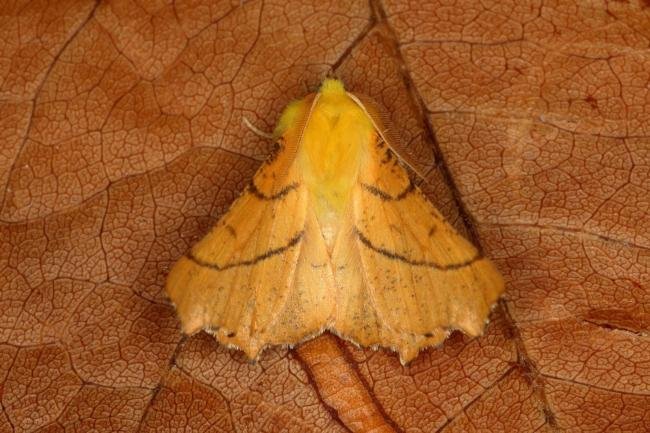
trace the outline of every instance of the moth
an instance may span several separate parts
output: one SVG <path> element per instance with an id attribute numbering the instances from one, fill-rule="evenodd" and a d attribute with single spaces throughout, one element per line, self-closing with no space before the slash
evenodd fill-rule
<path id="1" fill-rule="evenodd" d="M 491 309 L 505 286 L 495 266 L 464 238 L 458 234 L 416 186 L 394 150 L 397 143 L 377 105 L 368 97 L 347 92 L 340 80 L 326 78 L 318 91 L 286 106 L 274 131 L 278 149 L 258 170 L 249 186 L 205 237 L 174 265 L 167 278 L 166 292 L 175 305 L 184 331 L 189 334 L 205 330 L 226 346 L 243 350 L 251 360 L 269 345 L 295 345 L 327 330 L 358 345 L 389 348 L 398 352 L 403 364 L 416 357 L 422 348 L 439 344 L 456 328 L 471 336 L 481 335 Z"/>

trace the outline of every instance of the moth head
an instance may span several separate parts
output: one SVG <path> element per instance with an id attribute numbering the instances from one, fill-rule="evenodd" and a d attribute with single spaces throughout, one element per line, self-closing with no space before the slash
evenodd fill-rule
<path id="1" fill-rule="evenodd" d="M 346 91 L 344 85 L 342 81 L 334 78 L 326 78 L 322 83 L 318 92 L 323 95 L 345 95 Z"/>
<path id="2" fill-rule="evenodd" d="M 275 138 L 282 136 L 290 126 L 295 125 L 300 118 L 305 114 L 304 110 L 308 110 L 309 107 L 305 107 L 307 97 L 292 101 L 285 107 L 275 128 L 273 134 Z M 321 96 L 329 97 L 330 96 L 346 96 L 347 94 L 344 85 L 342 81 L 334 78 L 326 78 L 321 84 L 318 93 Z"/>

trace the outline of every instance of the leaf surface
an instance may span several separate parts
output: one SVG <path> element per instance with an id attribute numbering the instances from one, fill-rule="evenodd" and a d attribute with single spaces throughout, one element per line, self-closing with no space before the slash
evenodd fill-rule
<path id="1" fill-rule="evenodd" d="M 650 53 L 650 8 L 642 1 L 594 3 L 574 2 L 433 1 L 309 2 L 246 1 L 106 2 L 46 1 L 5 3 L 0 10 L 0 432 L 139 431 L 451 432 L 456 431 L 650 431 Z M 245 186 L 272 146 L 242 125 L 242 116 L 270 131 L 283 105 L 313 89 L 328 74 L 342 78 L 349 89 L 370 95 L 388 110 L 411 159 L 427 177 L 421 187 L 455 226 L 492 256 L 507 280 L 506 297 L 494 312 L 485 336 L 473 340 L 456 333 L 441 347 L 429 349 L 404 368 L 392 352 L 359 349 L 328 334 L 294 349 L 271 349 L 254 365 L 204 334 L 183 338 L 174 311 L 161 290 L 170 265 L 207 231 Z"/>

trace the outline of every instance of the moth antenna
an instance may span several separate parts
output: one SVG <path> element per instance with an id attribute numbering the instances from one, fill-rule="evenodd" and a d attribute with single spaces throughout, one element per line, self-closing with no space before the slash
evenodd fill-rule
<path id="1" fill-rule="evenodd" d="M 273 140 L 276 138 L 270 133 L 265 132 L 258 128 L 249 121 L 246 116 L 242 116 L 242 120 L 244 125 L 249 128 L 252 132 L 261 137 L 266 139 Z"/>

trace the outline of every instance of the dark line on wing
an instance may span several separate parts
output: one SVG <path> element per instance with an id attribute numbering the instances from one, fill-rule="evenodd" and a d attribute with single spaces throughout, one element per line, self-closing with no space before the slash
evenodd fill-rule
<path id="1" fill-rule="evenodd" d="M 483 258 L 481 252 L 477 252 L 475 256 L 467 261 L 445 265 L 430 261 L 422 260 L 414 260 L 402 255 L 384 248 L 375 246 L 361 231 L 354 227 L 354 231 L 362 243 L 368 248 L 388 258 L 406 263 L 415 266 L 422 266 L 440 270 L 453 270 L 465 267 Z"/>
<path id="2" fill-rule="evenodd" d="M 232 268 L 242 266 L 250 266 L 276 255 L 281 254 L 298 244 L 301 240 L 304 234 L 304 229 L 293 236 L 286 245 L 277 248 L 271 249 L 261 254 L 250 259 L 232 263 L 229 263 L 225 265 L 221 265 L 204 261 L 198 258 L 190 251 L 187 255 L 188 258 L 200 266 L 205 267 L 219 271 L 223 271 Z"/>
<path id="3" fill-rule="evenodd" d="M 248 191 L 256 197 L 261 200 L 267 200 L 271 201 L 273 200 L 277 200 L 285 196 L 290 192 L 295 189 L 299 186 L 296 182 L 288 185 L 275 194 L 271 195 L 267 195 L 263 193 L 258 189 L 253 181 L 249 184 Z"/>
<path id="4" fill-rule="evenodd" d="M 275 147 L 268 159 L 264 162 L 265 165 L 269 165 L 273 163 L 277 158 L 280 154 L 284 148 L 285 144 L 284 143 L 284 137 L 280 137 L 276 140 L 275 145 Z"/>
<path id="5" fill-rule="evenodd" d="M 391 149 L 389 148 L 387 148 L 385 152 L 384 157 L 380 162 L 383 164 L 385 164 L 389 162 L 393 159 L 394 159 L 394 155 Z"/>
<path id="6" fill-rule="evenodd" d="M 411 179 L 409 179 L 409 185 L 401 192 L 397 195 L 393 196 L 381 190 L 374 186 L 365 183 L 361 183 L 362 187 L 367 191 L 385 201 L 398 201 L 403 199 L 413 192 L 415 191 L 415 186 Z"/>

